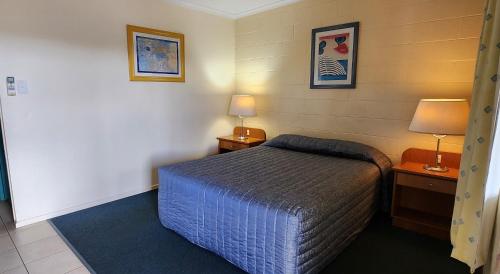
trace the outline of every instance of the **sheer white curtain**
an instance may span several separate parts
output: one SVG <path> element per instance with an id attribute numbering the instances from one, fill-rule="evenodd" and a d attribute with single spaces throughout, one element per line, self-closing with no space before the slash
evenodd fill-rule
<path id="1" fill-rule="evenodd" d="M 500 274 L 500 204 L 499 202 L 497 209 L 497 210 L 495 229 L 493 240 L 493 244 L 492 253 L 489 263 L 486 265 L 485 269 L 484 274 L 490 273 L 491 274 Z"/>
<path id="2" fill-rule="evenodd" d="M 484 208 L 485 215 L 483 221 L 483 233 L 487 236 L 481 244 L 484 247 L 479 251 L 482 252 L 487 259 L 484 274 L 500 274 L 500 193 L 500 132 L 499 111 L 497 111 L 497 120 L 495 134 L 495 138 L 493 142 L 491 158 L 487 181 L 485 187 L 485 204 Z M 500 81 L 497 82 L 497 97 L 500 93 Z M 491 252 L 491 256 L 487 255 Z M 490 242 L 488 245 L 488 239 Z"/>

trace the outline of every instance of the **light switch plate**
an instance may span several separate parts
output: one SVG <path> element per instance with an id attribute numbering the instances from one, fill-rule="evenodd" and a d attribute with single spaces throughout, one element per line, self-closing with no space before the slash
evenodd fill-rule
<path id="1" fill-rule="evenodd" d="M 17 93 L 25 95 L 29 93 L 28 84 L 26 80 L 18 80 L 17 83 Z"/>

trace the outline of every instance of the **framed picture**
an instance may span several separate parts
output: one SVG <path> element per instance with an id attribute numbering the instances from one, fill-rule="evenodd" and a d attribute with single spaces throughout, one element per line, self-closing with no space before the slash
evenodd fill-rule
<path id="1" fill-rule="evenodd" d="M 170 82 L 185 82 L 184 42 L 184 36 L 183 34 L 140 27 L 137 26 L 127 25 L 127 35 L 130 81 L 147 81 Z"/>
<path id="2" fill-rule="evenodd" d="M 356 82 L 356 66 L 359 26 L 359 22 L 355 22 L 333 26 L 318 28 L 312 30 L 311 48 L 311 62 L 310 85 L 310 89 L 328 89 L 351 88 L 355 88 Z"/>

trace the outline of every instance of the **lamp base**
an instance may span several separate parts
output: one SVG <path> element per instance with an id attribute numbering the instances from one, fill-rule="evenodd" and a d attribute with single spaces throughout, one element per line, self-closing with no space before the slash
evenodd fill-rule
<path id="1" fill-rule="evenodd" d="M 244 116 L 239 115 L 238 117 L 239 117 L 241 121 L 240 136 L 238 136 L 238 140 L 243 141 L 247 139 L 247 138 L 244 133 Z"/>
<path id="2" fill-rule="evenodd" d="M 448 172 L 449 170 L 450 169 L 446 167 L 436 166 L 425 165 L 422 167 L 426 170 L 436 172 Z"/>

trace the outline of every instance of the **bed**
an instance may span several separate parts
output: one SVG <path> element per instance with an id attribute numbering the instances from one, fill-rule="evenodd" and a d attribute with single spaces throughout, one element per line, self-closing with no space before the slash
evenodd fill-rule
<path id="1" fill-rule="evenodd" d="M 391 165 L 389 158 L 373 147 L 353 142 L 314 138 L 296 135 L 281 135 L 257 147 L 208 157 L 202 159 L 169 165 L 159 169 L 159 217 L 162 224 L 197 245 L 216 253 L 248 273 L 317 273 L 335 258 L 355 237 L 366 225 L 377 210 L 388 207 L 388 175 Z"/>

